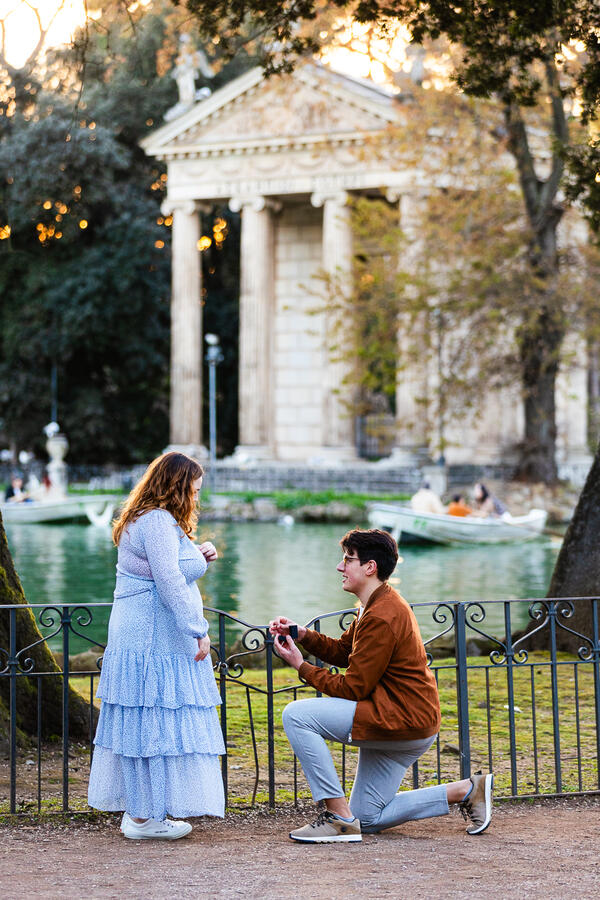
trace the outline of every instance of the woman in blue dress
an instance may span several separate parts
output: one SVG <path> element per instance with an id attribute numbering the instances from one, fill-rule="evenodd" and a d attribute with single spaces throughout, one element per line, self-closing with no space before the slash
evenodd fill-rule
<path id="1" fill-rule="evenodd" d="M 113 527 L 113 538 L 118 547 L 116 588 L 97 695 L 102 701 L 89 783 L 88 802 L 93 807 L 104 810 L 125 810 L 120 829 L 127 838 L 177 839 L 191 832 L 190 823 L 168 819 L 167 814 L 179 818 L 204 815 L 224 816 L 224 795 L 219 756 L 225 752 L 216 708 L 220 700 L 213 673 L 207 622 L 203 615 L 202 598 L 195 583 L 218 553 L 210 541 L 197 546 L 193 541 L 197 521 L 196 504 L 204 470 L 194 459 L 173 451 L 155 459 L 129 497 Z"/>

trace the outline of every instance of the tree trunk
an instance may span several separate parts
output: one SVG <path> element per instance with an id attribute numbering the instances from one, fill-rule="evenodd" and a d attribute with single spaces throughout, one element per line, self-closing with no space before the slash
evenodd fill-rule
<path id="1" fill-rule="evenodd" d="M 10 553 L 2 520 L 0 514 L 0 671 L 6 667 L 10 650 L 9 611 L 1 609 L 3 605 L 26 605 L 26 599 Z M 16 652 L 39 642 L 24 656 L 33 661 L 32 672 L 61 672 L 60 668 L 38 628 L 32 610 L 25 608 L 16 612 Z M 42 734 L 44 738 L 62 734 L 62 676 L 43 677 Z M 37 689 L 34 679 L 18 676 L 17 681 L 17 728 L 28 735 L 35 735 L 37 731 Z M 89 705 L 79 693 L 71 688 L 69 692 L 69 734 L 76 739 L 87 739 L 89 732 Z M 0 738 L 5 737 L 8 725 L 8 709 L 10 678 L 3 674 L 0 678 Z M 21 659 L 21 667 L 28 668 L 25 660 Z M 94 720 L 98 717 L 94 710 Z"/>
<path id="2" fill-rule="evenodd" d="M 519 336 L 525 421 L 525 429 L 519 464 L 516 475 L 526 481 L 553 483 L 557 480 L 556 451 L 556 416 L 555 401 L 556 379 L 559 367 L 559 353 L 563 338 L 563 329 L 549 310 L 542 308 L 533 321 L 522 328 Z"/>
<path id="3" fill-rule="evenodd" d="M 600 449 L 599 445 L 591 468 L 563 542 L 553 573 L 547 595 L 549 598 L 572 597 L 587 597 L 600 595 L 600 547 L 598 537 L 600 533 Z M 588 637 L 592 636 L 591 604 L 587 602 L 574 603 L 574 615 L 569 618 L 558 617 L 565 626 Z M 558 649 L 576 653 L 585 644 L 582 640 L 558 627 L 557 632 Z M 526 643 L 533 649 L 549 649 L 549 629 L 545 628 Z M 532 630 L 538 625 L 534 621 L 528 630 Z"/>
<path id="4" fill-rule="evenodd" d="M 556 200 L 564 167 L 560 146 L 568 140 L 568 128 L 555 60 L 551 58 L 546 63 L 547 84 L 552 107 L 553 136 L 555 140 L 549 176 L 544 180 L 538 177 L 521 108 L 510 97 L 504 104 L 509 149 L 516 162 L 526 213 L 532 236 L 529 249 L 530 283 L 524 299 L 523 321 L 518 335 L 524 397 L 525 431 L 521 460 L 516 474 L 525 480 L 555 482 L 557 478 L 555 455 L 556 433 L 555 404 L 555 386 L 559 363 L 559 353 L 565 331 L 565 323 L 556 289 L 556 276 L 558 272 L 557 231 L 564 210 Z"/>
<path id="5" fill-rule="evenodd" d="M 600 439 L 600 343 L 596 337 L 592 337 L 588 339 L 588 371 L 587 375 L 588 401 L 588 442 L 590 447 L 596 445 Z"/>

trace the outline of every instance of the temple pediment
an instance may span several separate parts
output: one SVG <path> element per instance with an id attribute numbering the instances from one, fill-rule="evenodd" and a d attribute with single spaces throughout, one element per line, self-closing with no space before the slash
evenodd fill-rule
<path id="1" fill-rule="evenodd" d="M 195 156 L 230 154 L 235 148 L 247 150 L 329 143 L 352 143 L 383 132 L 390 123 L 398 121 L 398 101 L 376 85 L 350 78 L 314 64 L 305 64 L 290 74 L 266 78 L 260 68 L 251 70 L 228 84 L 178 118 L 149 135 L 142 143 L 147 154 L 167 159 Z"/>

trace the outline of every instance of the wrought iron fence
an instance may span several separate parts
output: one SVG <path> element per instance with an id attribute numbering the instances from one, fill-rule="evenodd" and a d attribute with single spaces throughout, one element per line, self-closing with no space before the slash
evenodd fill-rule
<path id="1" fill-rule="evenodd" d="M 428 617 L 438 630 L 424 642 L 442 701 L 442 729 L 434 745 L 412 770 L 412 787 L 465 777 L 480 764 L 494 771 L 503 798 L 600 793 L 600 658 L 599 597 L 583 598 L 416 604 L 413 608 L 422 624 Z M 0 764 L 0 807 L 10 812 L 42 810 L 49 790 L 41 785 L 50 760 L 54 760 L 51 780 L 57 806 L 65 811 L 76 809 L 69 799 L 73 757 L 87 770 L 93 753 L 94 699 L 101 662 L 87 671 L 72 672 L 69 657 L 73 635 L 101 648 L 97 640 L 86 635 L 96 608 L 111 604 L 0 606 L 0 616 L 8 616 L 8 647 L 0 647 L 0 690 L 8 705 L 7 760 Z M 214 669 L 221 693 L 221 725 L 228 752 L 222 759 L 222 773 L 226 792 L 256 801 L 262 777 L 267 786 L 263 798 L 272 808 L 278 800 L 297 800 L 302 790 L 297 762 L 283 737 L 278 715 L 286 702 L 312 690 L 294 678 L 295 672 L 278 662 L 267 626 L 251 624 L 221 609 L 206 609 L 212 625 Z M 36 671 L 32 656 L 36 644 L 18 648 L 18 616 L 30 608 L 48 640 L 61 640 L 63 665 L 60 672 Z M 37 731 L 26 772 L 17 736 L 19 716 L 17 685 L 22 678 L 35 685 Z M 43 743 L 42 727 L 45 682 L 61 678 L 62 728 L 58 746 Z M 74 750 L 69 734 L 69 684 L 74 680 L 88 692 L 89 727 L 86 741 Z M 347 627 L 357 610 L 349 609 L 318 615 L 306 625 L 333 634 Z M 513 611 L 516 605 L 526 605 L 530 628 L 513 635 Z M 345 746 L 336 751 L 344 786 L 355 753 Z M 575 642 L 576 651 L 570 654 L 557 651 L 561 633 Z M 575 612 L 585 611 L 586 633 L 572 628 Z M 547 651 L 531 651 L 532 639 L 545 636 Z M 244 783 L 231 791 L 231 775 L 243 769 Z M 487 625 L 490 618 L 501 623 L 500 636 Z M 19 783 L 27 781 L 25 800 L 19 798 Z"/>

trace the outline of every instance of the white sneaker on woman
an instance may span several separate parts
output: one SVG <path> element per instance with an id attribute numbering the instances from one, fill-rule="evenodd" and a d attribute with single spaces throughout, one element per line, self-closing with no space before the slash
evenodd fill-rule
<path id="1" fill-rule="evenodd" d="M 154 819 L 148 819 L 143 823 L 136 823 L 129 815 L 125 814 L 121 826 L 121 830 L 125 838 L 134 839 L 151 839 L 174 840 L 184 837 L 191 832 L 192 827 L 188 822 L 166 819 L 160 822 Z"/>

